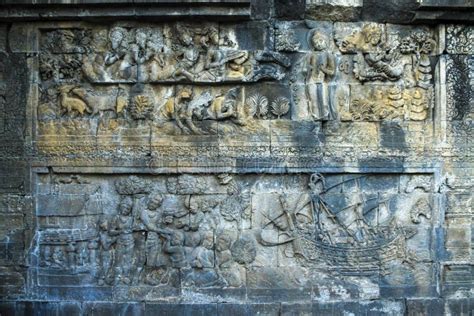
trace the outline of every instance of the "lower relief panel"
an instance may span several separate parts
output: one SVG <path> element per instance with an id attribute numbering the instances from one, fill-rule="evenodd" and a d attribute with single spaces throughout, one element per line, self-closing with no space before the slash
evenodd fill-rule
<path id="1" fill-rule="evenodd" d="M 432 174 L 315 174 L 251 175 L 224 174 L 204 175 L 104 175 L 38 174 L 36 189 L 37 232 L 30 256 L 32 265 L 33 286 L 38 298 L 63 299 L 113 300 L 220 301 L 291 301 L 420 296 L 434 295 L 437 274 L 434 231 L 439 197 L 433 190 Z"/>

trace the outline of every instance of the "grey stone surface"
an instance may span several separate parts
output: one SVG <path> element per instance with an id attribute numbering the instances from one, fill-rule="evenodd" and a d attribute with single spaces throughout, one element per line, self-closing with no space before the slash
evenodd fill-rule
<path id="1" fill-rule="evenodd" d="M 0 314 L 12 315 L 408 315 L 470 315 L 473 307 L 473 188 L 474 184 L 473 135 L 473 72 L 472 26 L 455 19 L 445 26 L 444 22 L 454 11 L 468 15 L 472 8 L 462 1 L 453 3 L 402 1 L 197 1 L 110 1 L 105 5 L 86 0 L 60 4 L 0 2 L 0 257 Z M 414 23 L 423 15 L 429 24 Z"/>
<path id="2" fill-rule="evenodd" d="M 306 9 L 305 13 L 307 18 L 317 20 L 345 21 L 356 21 L 361 18 L 362 10 L 364 4 L 364 0 L 306 0 Z"/>

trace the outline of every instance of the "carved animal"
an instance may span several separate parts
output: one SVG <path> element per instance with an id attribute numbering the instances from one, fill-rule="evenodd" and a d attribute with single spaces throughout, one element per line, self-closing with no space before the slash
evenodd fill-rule
<path id="1" fill-rule="evenodd" d="M 168 119 L 174 119 L 180 107 L 180 104 L 184 102 L 188 102 L 191 98 L 192 94 L 191 90 L 187 88 L 183 88 L 177 93 L 176 97 L 169 97 L 163 106 L 162 105 L 161 111 L 162 115 Z"/>
<path id="2" fill-rule="evenodd" d="M 70 114 L 74 112 L 75 111 L 79 113 L 80 115 L 84 115 L 85 112 L 90 113 L 91 113 L 91 111 L 86 103 L 82 100 L 78 98 L 72 97 L 71 98 L 68 94 L 72 88 L 71 86 L 63 86 L 58 89 L 59 91 L 59 101 L 61 108 L 62 108 L 66 109 L 68 114 Z"/>
<path id="3" fill-rule="evenodd" d="M 117 92 L 115 89 L 113 93 L 102 94 L 101 93 L 90 91 L 84 88 L 74 88 L 72 91 L 73 94 L 77 96 L 85 102 L 92 110 L 92 115 L 98 114 L 104 111 L 115 111 L 117 103 Z"/>
<path id="4" fill-rule="evenodd" d="M 184 118 L 186 125 L 193 133 L 198 135 L 206 133 L 196 126 L 193 121 L 193 118 L 196 118 L 200 120 L 203 118 L 202 115 L 203 110 L 209 105 L 213 98 L 210 92 L 206 91 L 186 104 L 185 107 L 180 109 L 181 110 L 175 118 L 179 127 L 182 129 L 181 125 L 183 125 L 182 118 Z"/>
<path id="5" fill-rule="evenodd" d="M 194 98 L 192 96 L 192 91 L 184 87 L 178 94 L 176 98 L 170 98 L 164 105 L 161 111 L 163 115 L 169 119 L 174 119 L 178 127 L 185 133 L 191 132 L 198 135 L 206 133 L 194 124 L 193 119 L 203 120 L 204 118 L 203 113 L 209 105 L 213 99 L 212 95 L 207 91 Z"/>
<path id="6" fill-rule="evenodd" d="M 246 125 L 247 123 L 244 118 L 243 109 L 238 99 L 239 93 L 238 88 L 233 88 L 228 91 L 225 95 L 218 96 L 214 98 L 211 103 L 208 104 L 208 108 L 207 115 L 209 119 L 216 120 L 224 120 L 229 119 L 235 123 L 241 125 Z"/>

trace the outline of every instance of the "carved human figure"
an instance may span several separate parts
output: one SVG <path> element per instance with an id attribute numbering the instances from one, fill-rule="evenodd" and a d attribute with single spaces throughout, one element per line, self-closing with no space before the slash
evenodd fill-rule
<path id="1" fill-rule="evenodd" d="M 99 226 L 99 238 L 101 249 L 101 267 L 99 275 L 99 286 L 105 283 L 110 284 L 113 282 L 114 276 L 114 272 L 112 268 L 114 264 L 114 259 L 115 251 L 114 246 L 117 240 L 117 232 L 112 228 L 113 222 L 110 218 L 105 218 L 100 221 Z"/>
<path id="2" fill-rule="evenodd" d="M 354 242 L 359 243 L 364 243 L 367 241 L 367 237 L 370 236 L 370 229 L 367 224 L 364 217 L 364 198 L 362 192 L 358 191 L 353 194 L 352 198 L 352 202 L 355 218 L 352 229 Z"/>
<path id="3" fill-rule="evenodd" d="M 186 205 L 187 209 L 189 209 L 189 214 L 190 220 L 189 229 L 193 231 L 198 231 L 201 223 L 204 219 L 204 214 L 195 203 L 191 203 L 192 195 L 190 195 L 187 200 Z"/>
<path id="4" fill-rule="evenodd" d="M 343 52 L 358 52 L 356 51 L 366 52 L 371 51 L 375 49 L 382 43 L 383 35 L 383 30 L 378 24 L 374 23 L 368 23 L 363 26 L 361 30 L 353 33 L 345 37 L 340 43 L 339 49 Z"/>
<path id="5" fill-rule="evenodd" d="M 92 240 L 87 243 L 87 247 L 89 255 L 89 260 L 88 262 L 92 270 L 97 271 L 98 261 L 98 241 L 95 239 Z"/>
<path id="6" fill-rule="evenodd" d="M 42 252 L 42 261 L 43 265 L 47 267 L 51 266 L 52 260 L 52 247 L 48 245 L 45 245 Z"/>
<path id="7" fill-rule="evenodd" d="M 166 64 L 170 62 L 167 59 L 167 53 L 165 44 L 163 39 L 163 35 L 161 31 L 156 28 L 150 35 L 147 42 L 147 46 L 150 57 L 148 69 L 149 80 L 153 80 L 164 79 L 168 78 L 171 74 L 170 70 L 170 65 Z M 166 68 L 169 71 L 165 71 Z"/>
<path id="8" fill-rule="evenodd" d="M 82 60 L 82 70 L 84 75 L 89 81 L 93 82 L 106 80 L 109 78 L 104 66 L 105 64 L 105 58 L 103 54 L 84 54 Z"/>
<path id="9" fill-rule="evenodd" d="M 133 61 L 137 68 L 137 73 L 139 81 L 143 82 L 148 79 L 148 75 L 145 63 L 152 57 L 152 52 L 148 46 L 148 42 L 150 34 L 150 29 L 140 29 L 142 28 L 136 30 L 135 35 L 135 41 L 130 48 L 132 52 Z"/>
<path id="10" fill-rule="evenodd" d="M 185 241 L 184 235 L 181 231 L 177 230 L 173 230 L 171 234 L 166 234 L 165 236 L 166 240 L 163 248 L 166 253 L 169 254 L 172 267 L 179 268 L 185 267 L 187 264 L 184 246 L 184 239 Z"/>
<path id="11" fill-rule="evenodd" d="M 105 65 L 109 66 L 112 74 L 124 79 L 128 79 L 131 75 L 130 68 L 132 64 L 132 56 L 129 52 L 130 48 L 128 46 L 128 31 L 121 27 L 115 27 L 109 32 L 110 50 L 105 57 Z"/>
<path id="12" fill-rule="evenodd" d="M 116 281 L 122 283 L 127 284 L 131 284 L 131 272 L 134 258 L 133 253 L 134 247 L 133 224 L 132 207 L 133 209 L 133 201 L 131 197 L 127 196 L 121 200 L 119 207 L 119 213 L 117 227 L 118 234 L 117 241 L 117 248 Z"/>
<path id="13" fill-rule="evenodd" d="M 182 103 L 178 104 L 178 108 L 175 115 L 175 119 L 178 126 L 185 133 L 191 132 L 196 135 L 205 134 L 205 131 L 198 127 L 194 124 L 194 119 L 201 120 L 203 119 L 203 112 L 208 106 L 212 100 L 212 96 L 209 91 L 204 91 L 198 96 L 194 95 L 194 98 L 191 90 L 190 99 L 186 99 L 182 93 L 183 98 L 180 99 Z"/>
<path id="14" fill-rule="evenodd" d="M 61 246 L 56 246 L 54 249 L 52 256 L 52 259 L 55 266 L 61 268 L 65 266 L 66 262 L 66 258 L 63 247 Z"/>
<path id="15" fill-rule="evenodd" d="M 76 263 L 76 246 L 74 242 L 70 242 L 66 247 L 67 259 L 67 263 L 68 267 L 73 268 L 75 267 Z"/>
<path id="16" fill-rule="evenodd" d="M 321 194 L 325 192 L 325 181 L 324 177 L 320 174 L 319 173 L 315 173 L 310 176 L 309 184 L 308 185 L 310 189 L 311 195 L 312 200 L 315 205 L 314 206 L 315 208 L 319 208 L 321 202 L 320 197 Z"/>
<path id="17" fill-rule="evenodd" d="M 58 30 L 58 44 L 63 52 L 76 52 L 78 51 L 78 47 L 74 44 L 75 34 L 70 30 Z"/>
<path id="18" fill-rule="evenodd" d="M 394 81 L 400 79 L 403 74 L 404 66 L 399 57 L 395 47 L 390 48 L 382 48 L 364 55 L 360 51 L 354 60 L 354 73 L 357 79 L 361 81 L 387 80 Z"/>
<path id="19" fill-rule="evenodd" d="M 219 234 L 216 240 L 215 248 L 216 252 L 216 263 L 219 268 L 226 268 L 230 267 L 233 261 L 232 256 L 230 249 L 232 245 L 233 239 L 231 235 L 226 232 L 222 232 L 224 233 Z"/>
<path id="20" fill-rule="evenodd" d="M 333 119 L 335 116 L 335 111 L 332 104 L 328 83 L 335 74 L 336 66 L 335 56 L 330 52 L 328 52 L 328 42 L 326 37 L 321 32 L 313 31 L 310 39 L 314 52 L 310 53 L 308 57 L 305 82 L 306 86 L 305 91 L 308 104 L 308 111 L 314 120 L 324 120 Z"/>
<path id="21" fill-rule="evenodd" d="M 142 29 L 137 29 L 135 35 L 135 43 L 130 46 L 131 50 L 133 54 L 133 58 L 134 62 L 138 64 L 142 64 L 147 61 L 147 60 L 150 56 L 149 52 L 147 50 L 148 34 L 148 30 Z"/>
<path id="22" fill-rule="evenodd" d="M 239 88 L 232 88 L 223 95 L 216 96 L 211 102 L 204 104 L 206 108 L 206 112 L 205 119 L 218 120 L 230 120 L 234 123 L 242 126 L 247 124 L 247 123 L 244 117 L 243 102 L 238 98 L 241 94 Z"/>
<path id="23" fill-rule="evenodd" d="M 199 59 L 200 54 L 198 48 L 194 45 L 192 33 L 187 29 L 181 29 L 179 33 L 178 39 L 182 47 L 181 51 L 177 52 L 177 63 L 174 71 L 172 75 L 174 79 L 186 79 L 193 82 L 194 77 L 194 73 L 193 68 L 197 63 Z"/>
<path id="24" fill-rule="evenodd" d="M 213 232 L 204 232 L 202 238 L 201 244 L 197 247 L 196 247 L 192 253 L 192 261 L 191 266 L 198 268 L 205 268 L 214 267 L 214 253 L 213 246 L 214 248 Z"/>
<path id="25" fill-rule="evenodd" d="M 213 81 L 217 81 L 221 80 L 223 75 L 230 79 L 244 78 L 246 74 L 246 70 L 243 64 L 248 60 L 249 56 L 247 51 L 227 50 L 223 50 L 217 49 L 219 42 L 219 36 L 218 29 L 214 27 L 210 27 L 205 30 L 205 34 L 201 36 L 201 46 L 206 52 L 203 67 L 204 72 L 199 75 L 201 79 Z"/>
<path id="26" fill-rule="evenodd" d="M 157 193 L 152 193 L 149 197 L 146 209 L 141 210 L 140 215 L 140 220 L 144 225 L 147 232 L 146 241 L 146 265 L 150 267 L 158 267 L 162 266 L 166 264 L 163 257 L 162 242 L 160 238 L 160 233 L 163 231 L 159 228 L 159 224 L 161 220 L 161 213 L 159 212 L 159 208 L 162 204 L 164 198 L 161 194 Z"/>
<path id="27" fill-rule="evenodd" d="M 84 245 L 84 244 L 79 247 L 78 256 L 78 266 L 85 266 L 88 262 L 89 261 L 88 258 L 87 245 Z"/>

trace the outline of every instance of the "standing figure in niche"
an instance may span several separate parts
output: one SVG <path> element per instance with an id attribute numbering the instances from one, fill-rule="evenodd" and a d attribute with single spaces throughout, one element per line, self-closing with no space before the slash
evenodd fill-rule
<path id="1" fill-rule="evenodd" d="M 108 284 L 112 284 L 114 277 L 114 272 L 112 268 L 114 264 L 114 259 L 115 251 L 114 246 L 117 240 L 117 235 L 115 230 L 113 230 L 111 225 L 114 224 L 111 220 L 105 218 L 99 222 L 99 239 L 101 247 L 101 267 L 98 281 L 99 285 Z"/>
<path id="2" fill-rule="evenodd" d="M 305 91 L 309 112 L 314 120 L 327 120 L 335 118 L 335 112 L 330 97 L 330 91 L 328 85 L 328 81 L 330 81 L 335 74 L 336 66 L 335 56 L 331 53 L 327 51 L 328 47 L 328 42 L 326 37 L 322 34 L 314 30 L 310 38 L 310 42 L 314 50 L 308 57 L 306 71 L 306 75 L 305 82 L 306 86 Z"/>
<path id="3" fill-rule="evenodd" d="M 133 231 L 133 217 L 132 215 L 133 201 L 131 197 L 128 196 L 123 198 L 119 205 L 119 214 L 117 226 L 118 237 L 117 240 L 117 262 L 116 271 L 117 269 L 116 279 L 122 283 L 127 284 L 131 284 L 131 272 L 133 261 L 134 240 Z"/>

